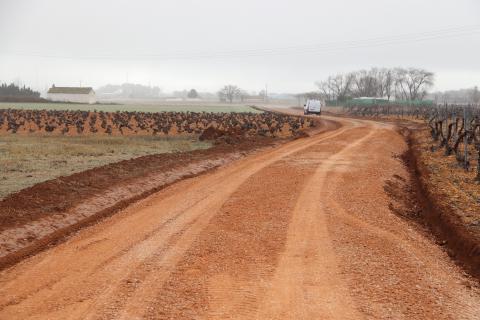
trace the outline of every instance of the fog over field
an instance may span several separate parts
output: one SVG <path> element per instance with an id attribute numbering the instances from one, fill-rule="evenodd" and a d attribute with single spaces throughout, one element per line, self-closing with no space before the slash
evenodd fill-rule
<path id="1" fill-rule="evenodd" d="M 315 82 L 333 74 L 373 67 L 420 67 L 436 73 L 435 90 L 460 89 L 480 84 L 479 36 L 480 4 L 477 0 L 423 0 L 383 1 L 379 0 L 357 1 L 351 0 L 329 1 L 298 0 L 232 1 L 211 0 L 203 1 L 182 0 L 170 1 L 121 1 L 1 0 L 0 5 L 0 81 L 24 83 L 42 92 L 53 83 L 66 86 L 91 86 L 96 88 L 109 83 L 118 84 L 127 82 L 158 86 L 165 92 L 193 88 L 202 91 L 216 92 L 223 84 L 233 83 L 246 90 L 259 91 L 267 85 L 270 92 L 303 92 L 316 89 Z"/>

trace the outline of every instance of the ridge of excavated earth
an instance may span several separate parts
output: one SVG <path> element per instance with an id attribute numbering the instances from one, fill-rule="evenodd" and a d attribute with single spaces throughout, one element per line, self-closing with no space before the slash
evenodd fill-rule
<path id="1" fill-rule="evenodd" d="M 117 214 L 79 232 L 68 240 L 0 272 L 0 319 L 193 319 L 477 319 L 480 312 L 480 293 L 477 286 L 424 231 L 392 212 L 390 196 L 385 192 L 385 184 L 393 179 L 410 180 L 410 175 L 399 157 L 408 147 L 393 125 L 354 119 L 336 119 L 342 126 L 328 132 L 300 139 L 246 157 L 207 174 L 178 182 L 130 206 Z"/>

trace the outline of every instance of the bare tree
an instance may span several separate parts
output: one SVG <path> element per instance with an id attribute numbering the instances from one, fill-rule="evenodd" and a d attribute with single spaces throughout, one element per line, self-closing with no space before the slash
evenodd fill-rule
<path id="1" fill-rule="evenodd" d="M 410 68 L 407 73 L 406 82 L 409 88 L 410 100 L 422 100 L 426 95 L 429 88 L 433 86 L 434 78 L 434 73 L 427 71 L 423 69 Z"/>
<path id="2" fill-rule="evenodd" d="M 240 97 L 241 95 L 242 90 L 237 86 L 233 85 L 225 85 L 218 93 L 218 95 L 221 101 L 228 101 L 232 103 L 234 99 Z"/>
<path id="3" fill-rule="evenodd" d="M 395 74 L 395 79 L 394 83 L 395 89 L 395 95 L 396 99 L 404 100 L 408 100 L 409 97 L 408 92 L 407 85 L 405 80 L 407 71 L 405 69 L 401 68 L 397 68 L 394 70 Z"/>
<path id="4" fill-rule="evenodd" d="M 325 98 L 331 100 L 336 99 L 341 100 L 345 100 L 351 97 L 386 97 L 389 101 L 394 95 L 397 99 L 408 100 L 421 100 L 425 98 L 428 89 L 433 85 L 434 77 L 433 73 L 423 69 L 411 68 L 407 69 L 401 68 L 392 69 L 382 68 L 373 68 L 369 70 L 362 70 L 346 74 L 340 74 L 333 76 L 329 76 L 325 81 L 321 81 L 316 83 L 320 91 Z"/>
<path id="5" fill-rule="evenodd" d="M 353 74 L 347 74 L 345 75 L 339 74 L 335 76 L 331 76 L 325 81 L 317 82 L 316 84 L 324 98 L 328 100 L 334 100 L 334 99 L 342 101 L 347 99 L 348 95 L 350 94 L 351 88 L 353 81 Z"/>
<path id="6" fill-rule="evenodd" d="M 382 97 L 387 97 L 387 100 L 390 100 L 394 92 L 394 89 L 395 75 L 393 70 L 385 68 L 381 68 L 383 69 L 378 70 L 377 77 L 378 95 Z"/>
<path id="7" fill-rule="evenodd" d="M 327 81 L 318 81 L 320 82 L 316 82 L 316 84 L 320 91 L 320 93 L 326 101 L 327 100 L 332 100 L 334 99 L 333 94 Z"/>
<path id="8" fill-rule="evenodd" d="M 396 71 L 397 76 L 396 79 L 396 84 L 398 91 L 401 95 L 404 100 L 422 100 L 426 95 L 429 88 L 433 86 L 434 78 L 434 73 L 421 69 L 411 68 L 407 69 L 397 68 Z"/>
<path id="9" fill-rule="evenodd" d="M 353 73 L 354 91 L 354 95 L 358 97 L 376 97 L 378 90 L 377 72 L 376 68 L 369 71 L 365 70 L 361 70 Z"/>
<path id="10" fill-rule="evenodd" d="M 347 99 L 349 92 L 350 94 L 352 84 L 354 79 L 354 75 L 351 73 L 343 75 L 339 74 L 334 77 L 331 78 L 331 85 L 335 94 L 337 100 L 343 101 Z"/>
<path id="11" fill-rule="evenodd" d="M 331 94 L 333 99 L 338 99 L 340 88 L 342 86 L 342 82 L 341 75 L 336 75 L 338 76 L 329 76 L 327 80 L 327 85 Z"/>

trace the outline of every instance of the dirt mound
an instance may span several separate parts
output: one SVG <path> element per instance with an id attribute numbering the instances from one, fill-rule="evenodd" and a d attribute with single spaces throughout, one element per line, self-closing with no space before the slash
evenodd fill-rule
<path id="1" fill-rule="evenodd" d="M 212 127 L 208 127 L 208 128 L 204 130 L 202 134 L 200 135 L 199 140 L 204 141 L 204 140 L 213 141 L 216 145 L 223 144 L 227 144 L 231 145 L 234 144 L 238 144 L 247 140 L 252 141 L 256 140 L 251 136 L 248 136 L 246 133 L 239 129 L 226 131 L 220 130 Z"/>
<path id="2" fill-rule="evenodd" d="M 199 140 L 202 141 L 208 140 L 209 141 L 213 141 L 222 136 L 225 134 L 223 131 L 210 126 L 211 127 L 206 128 L 199 137 Z"/>

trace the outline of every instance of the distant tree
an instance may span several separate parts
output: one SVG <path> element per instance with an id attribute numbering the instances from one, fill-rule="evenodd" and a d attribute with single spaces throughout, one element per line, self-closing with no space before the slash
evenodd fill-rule
<path id="1" fill-rule="evenodd" d="M 384 68 L 385 69 L 381 69 L 379 77 L 380 77 L 380 82 L 379 82 L 381 87 L 380 89 L 382 97 L 386 96 L 388 100 L 390 100 L 394 93 L 394 89 L 395 75 L 393 70 Z"/>
<path id="2" fill-rule="evenodd" d="M 444 92 L 438 91 L 430 94 L 427 98 L 432 99 L 438 103 L 447 103 L 451 104 L 462 103 L 469 103 L 467 102 L 478 104 L 480 103 L 480 92 L 474 86 L 473 88 L 443 91 Z"/>
<path id="3" fill-rule="evenodd" d="M 195 99 L 199 97 L 197 96 L 199 96 L 197 91 L 194 89 L 192 89 L 188 92 L 187 97 L 191 99 Z"/>
<path id="4" fill-rule="evenodd" d="M 350 94 L 351 96 L 352 86 L 355 80 L 355 76 L 352 72 L 344 75 L 338 75 L 332 78 L 330 86 L 333 88 L 333 92 L 334 92 L 337 100 L 340 101 L 346 101 Z"/>
<path id="5" fill-rule="evenodd" d="M 249 93 L 248 92 L 244 90 L 240 90 L 238 97 L 239 97 L 241 102 L 243 102 L 249 97 Z"/>
<path id="6" fill-rule="evenodd" d="M 333 100 L 335 99 L 334 94 L 329 84 L 328 80 L 324 81 L 320 81 L 316 82 L 317 87 L 319 88 L 320 94 L 324 100 Z"/>
<path id="7" fill-rule="evenodd" d="M 396 71 L 396 86 L 398 91 L 403 99 L 408 100 L 423 100 L 427 93 L 427 90 L 433 86 L 434 80 L 434 73 L 427 71 L 423 69 L 411 68 L 407 69 L 397 68 Z"/>
<path id="8" fill-rule="evenodd" d="M 342 75 L 341 73 L 334 76 L 329 76 L 326 81 L 317 82 L 316 84 L 318 87 L 324 99 L 329 100 L 337 100 L 344 101 L 350 95 L 355 76 L 353 73 Z"/>
<path id="9" fill-rule="evenodd" d="M 434 74 L 423 69 L 411 68 L 407 69 L 401 68 L 392 69 L 382 68 L 373 68 L 369 70 L 362 70 L 344 74 L 338 74 L 334 76 L 330 76 L 325 80 L 316 83 L 320 93 L 325 100 L 335 100 L 344 101 L 354 97 L 385 97 L 389 100 L 394 96 L 399 99 L 408 100 L 421 100 L 425 98 L 428 90 L 433 86 L 434 78 Z"/>
<path id="10" fill-rule="evenodd" d="M 40 98 L 40 93 L 33 90 L 32 89 L 25 86 L 21 87 L 12 83 L 8 85 L 4 83 L 0 85 L 0 97 L 3 98 L 32 98 L 36 99 Z"/>
<path id="11" fill-rule="evenodd" d="M 376 75 L 376 71 L 377 70 L 373 69 L 369 71 L 365 70 L 358 71 L 353 74 L 353 80 L 355 88 L 354 89 L 357 97 L 376 97 L 377 95 L 378 89 Z"/>
<path id="12" fill-rule="evenodd" d="M 240 97 L 242 92 L 240 88 L 238 86 L 234 85 L 225 85 L 218 93 L 219 99 L 222 101 L 228 101 L 232 103 L 234 99 Z"/>

